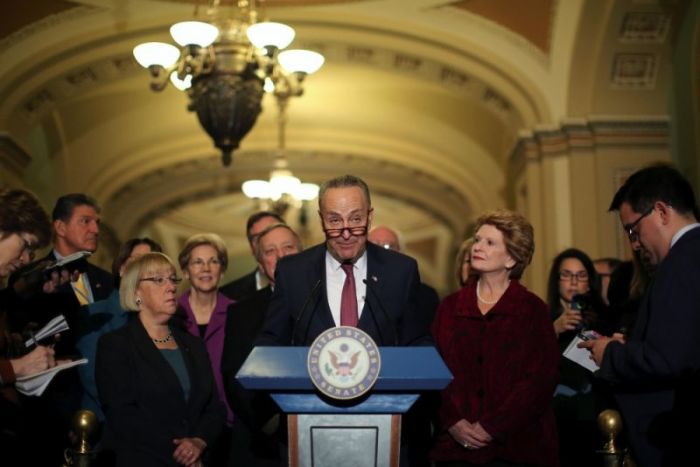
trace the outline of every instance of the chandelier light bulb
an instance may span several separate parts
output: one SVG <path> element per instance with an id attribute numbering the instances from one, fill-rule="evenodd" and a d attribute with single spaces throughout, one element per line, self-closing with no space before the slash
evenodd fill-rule
<path id="1" fill-rule="evenodd" d="M 270 179 L 270 184 L 275 192 L 291 194 L 301 182 L 299 178 L 293 176 L 291 171 L 283 169 L 273 170 Z"/>
<path id="2" fill-rule="evenodd" d="M 311 183 L 302 183 L 297 186 L 292 194 L 293 197 L 299 200 L 305 201 L 309 201 L 315 199 L 318 195 L 320 189 L 319 185 Z"/>
<path id="3" fill-rule="evenodd" d="M 264 81 L 264 84 L 263 89 L 266 93 L 270 93 L 274 92 L 275 88 L 275 85 L 273 81 L 270 77 L 266 77 Z"/>
<path id="4" fill-rule="evenodd" d="M 177 71 L 173 71 L 170 75 L 170 80 L 173 85 L 180 91 L 184 91 L 190 88 L 192 84 L 192 74 L 187 74 L 184 79 L 180 79 L 177 74 Z"/>
<path id="5" fill-rule="evenodd" d="M 295 49 L 281 52 L 278 57 L 278 60 L 280 64 L 287 72 L 292 73 L 300 72 L 306 74 L 311 74 L 319 70 L 325 61 L 324 57 L 319 53 L 307 50 Z"/>
<path id="6" fill-rule="evenodd" d="M 173 66 L 177 61 L 180 55 L 178 48 L 170 44 L 158 42 L 148 42 L 137 45 L 133 50 L 133 54 L 136 60 L 142 67 L 147 68 L 154 66 L 160 66 L 167 69 Z"/>
<path id="7" fill-rule="evenodd" d="M 275 22 L 262 22 L 251 25 L 247 29 L 247 35 L 252 44 L 261 49 L 270 46 L 280 49 L 284 49 L 291 43 L 295 36 L 294 29 L 284 24 Z"/>
<path id="8" fill-rule="evenodd" d="M 260 180 L 250 180 L 242 183 L 242 190 L 245 195 L 249 198 L 267 199 L 271 197 L 272 193 L 270 184 L 268 181 Z"/>
<path id="9" fill-rule="evenodd" d="M 207 47 L 212 44 L 219 34 L 218 28 L 211 24 L 198 21 L 187 21 L 174 24 L 170 29 L 171 37 L 181 46 L 196 45 L 200 47 Z"/>

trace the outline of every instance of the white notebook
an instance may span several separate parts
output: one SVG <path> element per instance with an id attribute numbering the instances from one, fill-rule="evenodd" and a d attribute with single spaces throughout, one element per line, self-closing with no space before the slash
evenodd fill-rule
<path id="1" fill-rule="evenodd" d="M 578 334 L 569 344 L 563 353 L 563 356 L 571 360 L 592 372 L 599 370 L 599 367 L 591 357 L 591 354 L 589 350 L 584 348 L 578 348 L 577 344 L 581 342 L 597 339 L 600 335 L 594 331 L 588 330 Z"/>
<path id="2" fill-rule="evenodd" d="M 59 364 L 52 368 L 30 375 L 17 378 L 15 385 L 16 389 L 23 394 L 30 396 L 41 396 L 53 378 L 58 372 L 80 365 L 86 364 L 88 360 L 84 358 L 78 360 L 70 361 Z"/>

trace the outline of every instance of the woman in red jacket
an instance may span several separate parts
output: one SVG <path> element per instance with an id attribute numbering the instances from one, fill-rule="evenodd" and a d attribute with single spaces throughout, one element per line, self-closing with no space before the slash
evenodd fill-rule
<path id="1" fill-rule="evenodd" d="M 452 383 L 443 391 L 440 412 L 440 429 L 432 456 L 439 466 L 558 466 L 557 437 L 551 403 L 557 380 L 559 351 L 546 304 L 518 282 L 534 251 L 533 228 L 523 216 L 509 211 L 494 211 L 478 218 L 471 254 L 471 268 L 475 274 L 462 289 L 447 297 L 440 305 L 433 326 L 433 333 L 437 348 L 455 377 Z"/>

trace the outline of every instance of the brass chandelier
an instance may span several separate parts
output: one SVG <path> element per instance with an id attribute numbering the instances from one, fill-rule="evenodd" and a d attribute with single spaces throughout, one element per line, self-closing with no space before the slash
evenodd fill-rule
<path id="1" fill-rule="evenodd" d="M 219 5 L 219 0 L 213 0 L 207 8 L 207 21 L 185 21 L 174 24 L 170 29 L 171 37 L 181 48 L 162 42 L 148 42 L 137 45 L 132 51 L 138 63 L 150 71 L 152 91 L 161 91 L 171 84 L 187 93 L 190 100 L 187 110 L 196 112 L 199 122 L 221 151 L 223 166 L 231 165 L 233 151 L 239 147 L 241 141 L 254 125 L 262 109 L 261 102 L 264 91 L 273 92 L 276 96 L 285 98 L 302 95 L 304 78 L 315 72 L 323 65 L 324 57 L 316 52 L 305 50 L 284 50 L 294 39 L 295 31 L 285 24 L 272 22 L 259 22 L 255 0 L 238 0 L 237 5 L 224 8 Z"/>

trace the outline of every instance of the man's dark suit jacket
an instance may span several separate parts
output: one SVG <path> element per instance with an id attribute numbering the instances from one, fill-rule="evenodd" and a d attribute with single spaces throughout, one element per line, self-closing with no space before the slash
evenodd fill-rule
<path id="1" fill-rule="evenodd" d="M 172 439 L 187 437 L 200 437 L 210 446 L 215 442 L 225 422 L 225 409 L 218 396 L 207 352 L 202 340 L 176 327 L 172 328 L 173 336 L 182 353 L 191 384 L 189 397 L 186 401 L 180 382 L 173 369 L 151 340 L 139 319 L 133 319 L 122 328 L 104 335 L 99 340 L 96 360 L 96 379 L 99 398 L 106 416 L 106 423 L 103 443 L 106 450 L 116 453 L 116 466 L 135 467 L 161 465 L 179 465 L 171 458 L 176 446 Z"/>
<path id="2" fill-rule="evenodd" d="M 425 311 L 419 309 L 418 303 L 419 275 L 415 260 L 402 254 L 367 243 L 367 287 L 365 303 L 357 327 L 368 333 L 379 346 L 430 344 L 429 329 L 426 325 Z M 282 258 L 277 265 L 275 287 L 271 300 L 265 326 L 255 345 L 310 345 L 317 336 L 327 329 L 336 326 L 327 300 L 325 274 L 326 244 L 321 244 L 297 254 Z"/>
<path id="3" fill-rule="evenodd" d="M 235 379 L 236 374 L 253 348 L 254 339 L 262 329 L 272 293 L 269 286 L 256 292 L 244 300 L 233 304 L 229 309 L 226 321 L 225 335 L 221 368 L 226 396 L 235 416 L 234 421 L 232 454 L 239 463 L 250 467 L 268 465 L 279 457 L 277 437 L 263 433 L 260 428 L 280 411 L 274 402 L 265 394 L 244 389 Z"/>
<path id="4" fill-rule="evenodd" d="M 683 383 L 688 376 L 700 368 L 700 227 L 687 232 L 680 238 L 657 268 L 653 280 L 641 304 L 634 329 L 626 344 L 612 342 L 607 346 L 599 375 L 619 383 L 617 397 L 637 463 L 641 466 L 682 465 L 678 458 L 673 459 L 678 453 L 673 444 L 682 433 L 698 423 L 694 419 L 690 425 L 679 422 L 672 412 Z M 697 412 L 697 393 L 693 407 L 685 407 L 685 413 Z M 676 413 L 682 418 L 686 415 Z"/>
<path id="5" fill-rule="evenodd" d="M 263 326 L 272 292 L 269 286 L 258 291 L 247 299 L 234 304 L 229 308 L 225 327 L 224 348 L 222 360 L 222 367 L 227 395 L 233 408 L 236 402 L 229 394 L 228 384 L 239 370 L 252 349 L 255 338 Z M 239 415 L 240 411 L 234 408 L 234 412 Z"/>
<path id="6" fill-rule="evenodd" d="M 245 275 L 220 287 L 220 290 L 224 295 L 233 300 L 239 301 L 247 298 L 257 292 L 257 283 L 256 279 L 257 267 L 253 272 Z"/>
<path id="7" fill-rule="evenodd" d="M 59 357 L 62 351 L 73 353 L 75 336 L 83 332 L 83 319 L 87 314 L 87 310 L 83 310 L 70 284 L 66 283 L 59 287 L 56 292 L 51 294 L 39 293 L 27 299 L 20 299 L 14 304 L 15 312 L 15 318 L 23 322 L 13 323 L 21 328 L 29 322 L 36 322 L 40 327 L 56 316 L 63 314 L 66 318 L 71 330 L 62 334 L 62 341 L 56 353 Z M 94 301 L 105 300 L 113 290 L 113 278 L 110 273 L 96 266 L 86 262 L 85 271 L 88 277 Z M 43 260 L 56 261 L 52 250 Z"/>
<path id="8" fill-rule="evenodd" d="M 420 310 L 423 310 L 423 315 L 425 326 L 429 329 L 431 328 L 437 309 L 440 303 L 440 300 L 436 290 L 432 287 L 426 284 L 421 282 L 419 288 L 417 300 L 418 306 Z"/>

